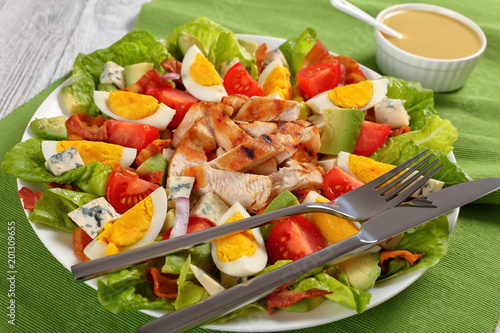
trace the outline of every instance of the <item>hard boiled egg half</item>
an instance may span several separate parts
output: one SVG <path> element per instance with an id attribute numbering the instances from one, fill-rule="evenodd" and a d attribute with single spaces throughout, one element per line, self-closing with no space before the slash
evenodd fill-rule
<path id="1" fill-rule="evenodd" d="M 255 228 L 251 230 L 226 235 L 215 239 L 212 243 L 212 257 L 218 269 L 222 272 L 229 275 L 237 277 L 244 277 L 252 275 L 262 270 L 267 265 L 267 254 L 264 242 L 259 228 Z M 250 217 L 248 213 L 241 204 L 237 203 L 230 207 L 218 221 L 217 226 Z"/>
<path id="2" fill-rule="evenodd" d="M 336 87 L 333 89 L 319 94 L 306 102 L 311 108 L 314 113 L 323 114 L 324 108 L 328 107 L 349 108 L 362 110 L 366 110 L 378 104 L 383 100 L 387 93 L 387 79 L 378 79 L 376 80 L 368 80 L 354 84 Z"/>
<path id="3" fill-rule="evenodd" d="M 276 94 L 282 99 L 288 100 L 292 98 L 292 88 L 290 80 L 290 73 L 286 65 L 283 61 L 281 57 L 277 57 L 269 63 L 262 72 L 259 77 L 258 82 L 263 91 L 265 96 L 272 96 Z"/>
<path id="4" fill-rule="evenodd" d="M 196 45 L 192 45 L 186 53 L 183 59 L 181 67 L 181 77 L 184 85 L 188 92 L 198 99 L 203 101 L 216 103 L 221 101 L 222 97 L 228 96 L 223 85 L 222 79 L 212 63 L 207 59 Z"/>
<path id="5" fill-rule="evenodd" d="M 166 217 L 167 207 L 167 196 L 164 188 L 159 187 L 147 197 L 138 203 L 118 218 L 110 221 L 103 227 L 96 238 L 88 244 L 84 250 L 85 255 L 90 259 L 95 259 L 115 254 L 136 248 L 147 245 L 152 244 L 160 232 Z"/>
<path id="6" fill-rule="evenodd" d="M 80 140 L 78 141 L 42 141 L 41 145 L 43 156 L 47 160 L 52 156 L 71 147 L 75 147 L 86 166 L 87 164 L 98 161 L 108 166 L 113 167 L 116 163 L 120 163 L 122 166 L 127 167 L 133 163 L 136 157 L 137 149 L 124 147 L 119 145 L 102 142 Z"/>
<path id="7" fill-rule="evenodd" d="M 133 92 L 125 91 L 114 91 L 110 92 L 102 91 L 94 91 L 94 101 L 99 110 L 110 117 L 117 120 L 126 121 L 154 126 L 162 130 L 166 128 L 174 116 L 176 111 L 162 103 L 159 103 L 154 97 Z"/>

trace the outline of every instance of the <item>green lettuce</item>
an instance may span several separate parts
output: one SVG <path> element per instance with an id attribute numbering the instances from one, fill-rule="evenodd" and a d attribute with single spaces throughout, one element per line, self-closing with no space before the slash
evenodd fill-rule
<path id="1" fill-rule="evenodd" d="M 161 66 L 161 62 L 171 56 L 162 43 L 157 40 L 150 32 L 144 31 L 132 31 L 108 48 L 97 50 L 87 55 L 80 53 L 74 62 L 72 76 L 73 81 L 72 86 L 74 96 L 78 103 L 78 110 L 82 113 L 88 113 L 94 116 L 101 114 L 93 102 L 93 94 L 96 87 L 100 80 L 100 75 L 106 62 L 111 61 L 123 66 L 144 62 L 149 62 L 154 64 L 154 68 L 162 74 L 165 70 Z"/>
<path id="2" fill-rule="evenodd" d="M 42 152 L 41 143 L 43 140 L 39 138 L 33 138 L 16 144 L 5 156 L 1 166 L 4 173 L 13 177 L 28 181 L 46 183 L 55 182 L 61 184 L 74 184 L 79 190 L 99 196 L 105 195 L 105 186 L 111 170 L 111 168 L 99 162 L 93 162 L 85 166 L 74 169 L 67 172 L 60 176 L 55 176 L 49 172 L 45 166 L 45 159 Z"/>
<path id="3" fill-rule="evenodd" d="M 389 164 L 398 165 L 406 161 L 416 155 L 426 150 L 428 148 L 417 144 L 413 141 L 400 135 L 395 137 L 390 137 L 379 150 L 369 156 L 374 160 Z M 439 160 L 444 166 L 431 178 L 445 182 L 445 186 L 449 186 L 465 182 L 472 180 L 461 167 L 449 160 L 445 153 L 437 150 L 431 149 L 430 150 Z"/>
<path id="4" fill-rule="evenodd" d="M 406 260 L 397 258 L 395 260 L 391 260 L 388 272 L 380 276 L 379 281 L 402 274 L 403 273 L 421 267 L 431 267 L 437 264 L 438 261 L 444 257 L 447 252 L 449 237 L 449 225 L 447 216 L 443 215 L 405 232 L 403 237 L 394 249 L 397 250 L 406 250 L 413 253 L 425 253 L 425 255 L 411 266 Z"/>
<path id="5" fill-rule="evenodd" d="M 174 29 L 171 34 L 167 35 L 164 40 L 165 45 L 167 49 L 174 57 L 180 61 L 183 59 L 183 54 L 178 44 L 178 37 L 181 32 L 187 33 L 197 39 L 203 46 L 206 52 L 208 52 L 212 44 L 216 42 L 220 34 L 224 32 L 230 33 L 232 31 L 219 24 L 212 21 L 206 17 L 199 17 L 191 21 Z"/>
<path id="6" fill-rule="evenodd" d="M 207 243 L 196 247 L 171 254 L 165 256 L 165 262 L 160 271 L 165 274 L 170 274 L 179 275 L 186 261 L 190 257 L 193 265 L 197 266 L 206 272 L 211 272 L 215 267 L 212 257 L 211 252 L 211 243 Z M 188 271 L 186 279 L 192 280 L 194 276 L 192 272 Z"/>
<path id="7" fill-rule="evenodd" d="M 193 274 L 190 267 L 192 257 L 188 256 L 181 269 L 180 274 L 177 280 L 178 288 L 178 295 L 174 303 L 175 309 L 178 310 L 189 306 L 197 303 L 201 301 L 209 296 L 208 292 L 201 286 L 198 285 L 193 282 L 188 280 L 188 276 Z"/>
<path id="8" fill-rule="evenodd" d="M 419 130 L 425 126 L 427 118 L 438 113 L 434 110 L 434 94 L 432 90 L 423 88 L 418 82 L 410 81 L 406 81 L 401 79 L 397 79 L 393 77 L 387 77 L 388 81 L 388 86 L 387 97 L 394 99 L 398 99 L 405 100 L 404 106 L 410 117 L 410 128 L 413 130 Z"/>
<path id="9" fill-rule="evenodd" d="M 279 48 L 283 53 L 286 59 L 291 71 L 291 78 L 294 78 L 298 72 L 302 67 L 304 60 L 306 56 L 316 43 L 316 39 L 317 33 L 313 28 L 306 28 L 298 38 L 289 39 L 282 44 Z M 291 81 L 295 83 L 295 80 Z"/>
<path id="10" fill-rule="evenodd" d="M 97 288 L 98 298 L 103 307 L 114 313 L 119 313 L 125 311 L 132 311 L 146 309 L 161 309 L 174 310 L 174 299 L 160 298 L 155 295 L 153 289 L 153 284 L 147 280 L 147 268 L 157 264 L 155 260 L 146 263 L 135 265 L 111 274 L 105 278 L 97 280 Z"/>
<path id="11" fill-rule="evenodd" d="M 77 192 L 60 188 L 54 188 L 43 191 L 41 196 L 35 205 L 34 209 L 30 212 L 29 219 L 34 223 L 38 223 L 45 224 L 58 229 L 70 232 L 73 232 L 77 226 L 67 215 L 68 213 L 89 202 L 97 198 L 95 195 L 82 192 Z"/>

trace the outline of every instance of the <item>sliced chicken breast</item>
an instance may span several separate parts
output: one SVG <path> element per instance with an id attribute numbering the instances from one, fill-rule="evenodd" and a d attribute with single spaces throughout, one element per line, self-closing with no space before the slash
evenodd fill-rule
<path id="1" fill-rule="evenodd" d="M 277 99 L 266 97 L 261 97 L 253 96 L 245 103 L 235 115 L 233 113 L 233 120 L 246 122 L 255 121 L 293 121 L 298 119 L 300 112 L 300 103 L 296 101 Z"/>
<path id="2" fill-rule="evenodd" d="M 293 160 L 288 160 L 284 167 L 280 168 L 277 172 L 270 175 L 272 182 L 272 189 L 270 199 L 272 199 L 284 190 L 295 191 L 293 190 L 312 189 L 321 189 L 323 181 L 323 172 L 321 168 L 311 163 L 303 163 Z"/>

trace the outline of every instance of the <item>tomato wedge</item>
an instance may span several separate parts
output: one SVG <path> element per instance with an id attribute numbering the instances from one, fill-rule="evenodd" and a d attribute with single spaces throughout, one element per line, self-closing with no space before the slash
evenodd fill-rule
<path id="1" fill-rule="evenodd" d="M 316 64 L 310 65 L 300 70 L 297 74 L 297 79 L 301 89 L 306 93 L 309 98 L 311 98 L 322 92 L 332 89 L 339 85 L 341 74 L 341 67 L 339 61 L 329 61 Z"/>
<path id="2" fill-rule="evenodd" d="M 189 218 L 189 220 L 186 234 L 199 231 L 202 230 L 208 229 L 215 226 L 215 223 L 211 222 L 209 219 L 205 218 L 197 217 L 194 216 Z M 166 231 L 166 232 L 162 238 L 162 240 L 166 240 L 170 238 L 170 233 L 171 235 L 172 228 L 171 228 Z"/>
<path id="3" fill-rule="evenodd" d="M 290 217 L 281 221 L 271 229 L 268 239 L 267 247 L 270 259 L 273 263 L 279 260 L 296 260 L 326 247 L 325 242 L 320 232 L 311 222 L 301 215 Z"/>
<path id="4" fill-rule="evenodd" d="M 108 179 L 106 186 L 106 196 L 109 202 L 115 209 L 118 213 L 122 214 L 142 200 L 159 187 L 159 186 L 150 182 L 140 179 L 134 172 L 128 172 L 124 173 L 113 169 Z"/>
<path id="5" fill-rule="evenodd" d="M 125 121 L 111 120 L 106 121 L 106 130 L 108 138 L 108 143 L 117 144 L 125 147 L 136 148 L 138 152 L 147 147 L 152 142 L 158 138 L 160 130 L 154 126 L 143 124 L 139 124 Z"/>
<path id="6" fill-rule="evenodd" d="M 343 194 L 363 185 L 364 183 L 346 173 L 338 167 L 335 167 L 328 171 L 325 176 L 323 182 L 323 187 L 325 194 L 329 200 L 334 200 Z"/>
<path id="7" fill-rule="evenodd" d="M 223 84 L 226 91 L 228 95 L 241 94 L 245 95 L 249 97 L 256 96 L 265 96 L 262 90 L 258 84 L 250 75 L 247 70 L 243 67 L 241 63 L 237 63 L 230 68 L 225 74 Z"/>
<path id="8" fill-rule="evenodd" d="M 172 128 L 176 127 L 180 124 L 190 107 L 199 101 L 195 97 L 188 93 L 177 89 L 165 86 L 150 86 L 145 89 L 145 94 L 152 96 L 162 103 L 176 110 L 176 113 L 173 118 L 171 122 L 169 123 L 168 128 Z"/>
<path id="9" fill-rule="evenodd" d="M 384 144 L 391 132 L 391 126 L 387 124 L 381 124 L 373 122 L 368 121 L 364 121 L 361 128 L 360 134 L 357 140 L 353 153 L 357 155 L 366 156 L 370 155 L 380 148 Z"/>

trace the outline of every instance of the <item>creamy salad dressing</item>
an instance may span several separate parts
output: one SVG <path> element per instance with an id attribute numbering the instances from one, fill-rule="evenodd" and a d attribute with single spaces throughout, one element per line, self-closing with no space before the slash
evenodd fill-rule
<path id="1" fill-rule="evenodd" d="M 413 54 L 425 57 L 439 59 L 455 59 L 467 57 L 472 55 L 479 51 L 481 47 L 481 42 L 479 36 L 469 27 L 463 23 L 453 18 L 438 13 L 416 10 L 398 10 L 387 15 L 380 21 L 404 35 L 401 39 L 384 34 L 384 36 L 390 43 L 403 50 Z"/>

